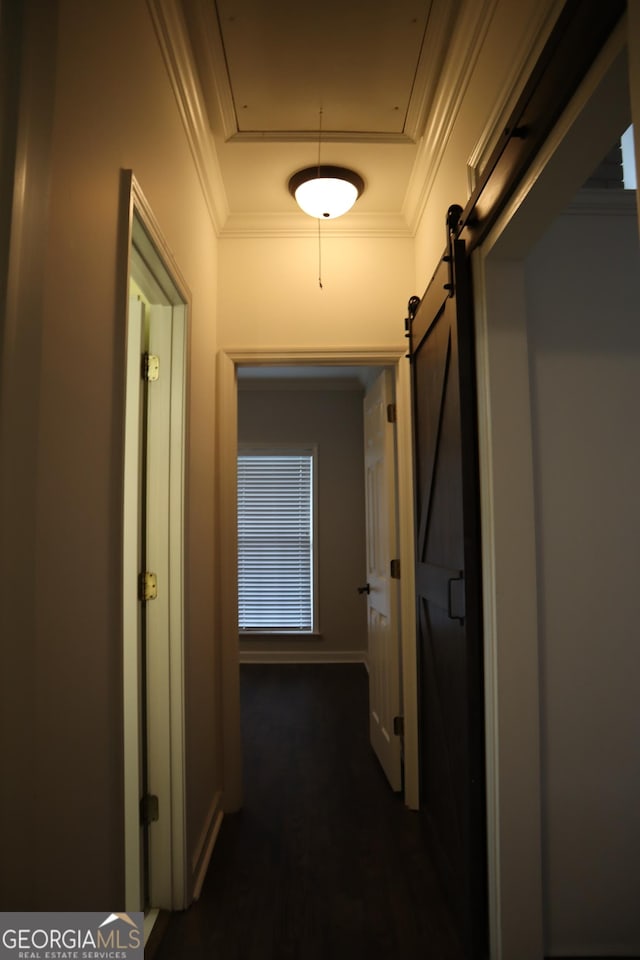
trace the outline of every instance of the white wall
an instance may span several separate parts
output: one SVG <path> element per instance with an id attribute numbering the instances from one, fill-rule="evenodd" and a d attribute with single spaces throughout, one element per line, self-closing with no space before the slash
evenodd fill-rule
<path id="1" fill-rule="evenodd" d="M 415 292 L 411 240 L 407 238 L 333 237 L 328 229 L 322 235 L 323 290 L 318 287 L 317 237 L 289 238 L 270 237 L 221 240 L 219 266 L 218 337 L 221 348 L 249 346 L 256 350 L 262 347 L 351 347 L 390 346 L 402 344 L 407 300 Z"/>
<path id="2" fill-rule="evenodd" d="M 356 589 L 366 580 L 363 435 L 363 392 L 357 389 L 321 389 L 319 385 L 302 389 L 272 386 L 263 389 L 242 389 L 243 380 L 238 393 L 238 437 L 240 443 L 262 442 L 316 444 L 318 457 L 318 561 L 319 637 L 295 638 L 280 637 L 262 641 L 241 639 L 240 654 L 264 656 L 276 652 L 293 651 L 292 659 L 365 659 L 367 645 L 366 622 L 366 602 Z"/>
<path id="3" fill-rule="evenodd" d="M 124 909 L 121 569 L 126 250 L 121 205 L 121 169 L 133 169 L 192 294 L 188 358 L 186 482 L 186 726 L 188 862 L 191 866 L 220 778 L 214 555 L 214 444 L 216 240 L 146 0 L 112 0 L 108 3 L 52 2 L 24 5 L 33 28 L 26 40 L 25 65 L 45 73 L 33 83 L 33 100 L 21 114 L 21 130 L 35 137 L 23 171 L 44 195 L 35 220 L 24 219 L 27 240 L 21 265 L 13 271 L 14 289 L 3 332 L 2 481 L 2 571 L 14 571 L 2 584 L 3 650 L 2 753 L 7 762 L 0 821 L 2 857 L 1 897 L 4 909 L 93 909 L 99 902 Z M 17 180 L 16 204 L 20 204 L 22 180 Z"/>
<path id="4" fill-rule="evenodd" d="M 640 444 L 637 433 L 640 402 L 640 279 L 634 197 L 630 196 L 627 216 L 579 212 L 559 218 L 530 254 L 526 266 L 533 433 L 540 649 L 543 871 L 546 950 L 548 955 L 627 955 L 640 953 L 640 817 L 640 712 L 638 708 L 640 593 L 638 589 L 640 528 Z"/>
<path id="5" fill-rule="evenodd" d="M 123 321 L 117 299 L 119 170 L 133 168 L 192 292 L 188 409 L 187 498 L 187 752 L 189 856 L 193 856 L 220 776 L 215 575 L 214 353 L 217 347 L 369 347 L 404 343 L 402 324 L 409 294 L 422 293 L 444 247 L 444 215 L 449 203 L 467 200 L 467 162 L 527 75 L 518 71 L 535 56 L 536 25 L 559 3 L 524 0 L 464 4 L 477 20 L 479 55 L 468 66 L 465 84 L 441 98 L 443 127 L 436 116 L 422 160 L 431 169 L 415 237 L 332 237 L 328 224 L 323 239 L 323 290 L 319 291 L 316 238 L 250 237 L 216 241 L 145 0 L 112 0 L 107 4 L 54 0 L 24 6 L 36 21 L 26 62 L 36 92 L 22 122 L 38 135 L 26 169 L 27 200 L 33 207 L 17 291 L 12 289 L 2 343 L 2 609 L 3 643 L 2 750 L 10 772 L 2 796 L 0 885 L 4 909 L 77 909 L 100 902 L 123 906 L 122 799 L 119 603 L 119 537 L 122 446 Z M 94 860 L 87 864 L 87 840 Z"/>

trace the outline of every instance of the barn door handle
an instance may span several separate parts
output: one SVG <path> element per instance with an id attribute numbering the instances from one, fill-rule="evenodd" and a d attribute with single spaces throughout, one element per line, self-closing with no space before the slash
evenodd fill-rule
<path id="1" fill-rule="evenodd" d="M 370 594 L 370 584 L 368 583 L 365 585 L 357 588 L 357 592 L 360 594 Z"/>
<path id="2" fill-rule="evenodd" d="M 457 620 L 462 624 L 464 620 L 466 612 L 465 603 L 464 576 L 462 572 L 459 577 L 448 579 L 448 618 Z"/>

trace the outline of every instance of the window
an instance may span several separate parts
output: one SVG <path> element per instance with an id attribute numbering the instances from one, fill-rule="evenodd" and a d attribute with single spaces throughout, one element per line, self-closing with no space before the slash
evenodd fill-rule
<path id="1" fill-rule="evenodd" d="M 637 186 L 637 178 L 635 157 L 634 144 L 634 133 L 633 126 L 629 126 L 623 135 L 621 140 L 624 188 L 636 190 Z"/>
<path id="2" fill-rule="evenodd" d="M 314 452 L 312 448 L 249 450 L 241 449 L 238 459 L 238 547 L 239 625 L 241 630 L 310 632 L 314 630 L 314 512 L 313 508 Z"/>

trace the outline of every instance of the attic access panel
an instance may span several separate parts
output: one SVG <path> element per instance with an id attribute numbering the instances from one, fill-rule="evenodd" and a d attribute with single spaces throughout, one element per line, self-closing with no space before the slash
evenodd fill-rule
<path id="1" fill-rule="evenodd" d="M 301 4 L 286 0 L 217 0 L 215 6 L 239 134 L 317 133 L 320 105 L 323 110 L 322 126 L 326 132 L 401 136 L 406 133 L 418 74 L 425 69 L 422 59 L 433 6 L 432 0 L 394 0 L 393 5 L 386 0 L 326 0 L 321 4 Z"/>

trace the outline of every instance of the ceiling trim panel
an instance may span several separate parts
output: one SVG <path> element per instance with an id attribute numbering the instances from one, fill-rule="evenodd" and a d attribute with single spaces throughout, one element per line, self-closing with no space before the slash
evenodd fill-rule
<path id="1" fill-rule="evenodd" d="M 183 5 L 193 48 L 210 126 L 214 133 L 218 132 L 226 141 L 231 139 L 238 133 L 238 124 L 221 34 L 214 3 L 210 0 L 183 0 Z"/>
<path id="2" fill-rule="evenodd" d="M 419 59 L 405 124 L 405 134 L 412 142 L 418 142 L 424 133 L 428 117 L 438 85 L 445 57 L 450 44 L 454 25 L 463 0 L 433 0 L 430 12 L 426 35 L 428 39 L 428 55 L 423 48 Z"/>
<path id="3" fill-rule="evenodd" d="M 318 130 L 240 130 L 216 4 L 211 0 L 182 0 L 200 75 L 202 90 L 212 130 L 226 141 L 243 142 L 315 142 L 318 138 Z M 432 0 L 425 34 L 418 59 L 402 132 L 382 131 L 352 131 L 326 130 L 321 134 L 324 142 L 416 143 L 422 137 L 438 84 L 442 67 L 458 12 L 464 0 Z"/>

